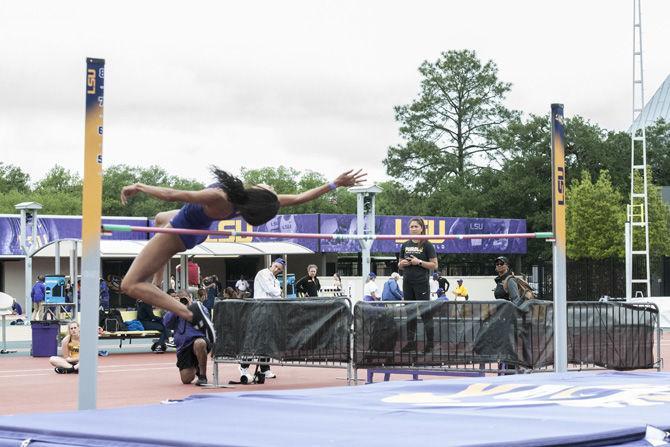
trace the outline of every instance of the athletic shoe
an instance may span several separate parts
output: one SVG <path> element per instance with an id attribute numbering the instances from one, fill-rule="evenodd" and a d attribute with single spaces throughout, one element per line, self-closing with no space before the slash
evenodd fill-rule
<path id="1" fill-rule="evenodd" d="M 276 378 L 277 376 L 270 370 L 268 370 L 264 372 L 264 374 L 266 379 Z"/>
<path id="2" fill-rule="evenodd" d="M 188 309 L 192 312 L 193 316 L 191 323 L 193 327 L 203 332 L 210 343 L 214 344 L 216 340 L 216 335 L 214 327 L 209 317 L 209 312 L 200 301 L 196 301 L 188 306 Z"/>
<path id="3" fill-rule="evenodd" d="M 249 368 L 244 368 L 240 366 L 239 368 L 240 378 L 240 383 L 245 384 L 252 383 L 254 378 L 252 374 L 251 375 L 248 369 Z"/>
<path id="4" fill-rule="evenodd" d="M 195 384 L 197 386 L 202 386 L 207 385 L 208 382 L 206 376 L 204 376 L 198 375 Z"/>
<path id="5" fill-rule="evenodd" d="M 59 367 L 55 367 L 55 372 L 58 374 L 65 374 L 76 373 L 78 372 L 74 367 L 66 368 Z"/>
<path id="6" fill-rule="evenodd" d="M 165 344 L 166 347 L 169 348 L 176 348 L 176 343 L 175 345 L 174 341 L 167 341 Z M 171 340 L 173 340 L 172 336 L 170 339 Z"/>

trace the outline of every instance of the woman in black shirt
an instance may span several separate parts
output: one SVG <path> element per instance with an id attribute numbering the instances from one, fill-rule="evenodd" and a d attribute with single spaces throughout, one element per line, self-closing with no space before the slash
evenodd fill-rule
<path id="1" fill-rule="evenodd" d="M 318 297 L 319 292 L 321 289 L 320 282 L 316 276 L 317 270 L 317 265 L 312 264 L 307 267 L 307 275 L 300 279 L 296 284 L 296 288 L 299 296 L 314 297 Z"/>
<path id="2" fill-rule="evenodd" d="M 416 240 L 410 239 L 402 244 L 400 252 L 400 260 L 398 264 L 399 269 L 403 271 L 403 299 L 409 301 L 428 301 L 430 297 L 429 277 L 431 270 L 437 270 L 438 266 L 436 251 L 432 243 L 427 240 Z M 424 353 L 432 350 L 434 337 L 433 320 L 429 305 L 420 305 L 420 313 L 424 324 L 426 339 L 425 337 Z M 408 334 L 408 343 L 403 347 L 402 352 L 416 351 L 416 329 L 418 316 L 414 317 L 408 316 L 407 330 Z M 426 235 L 426 225 L 423 219 L 419 217 L 414 217 L 409 222 L 409 234 L 414 235 Z"/>

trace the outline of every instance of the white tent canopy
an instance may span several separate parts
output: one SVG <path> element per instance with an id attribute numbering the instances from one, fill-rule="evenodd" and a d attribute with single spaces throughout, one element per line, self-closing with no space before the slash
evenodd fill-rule
<path id="1" fill-rule="evenodd" d="M 312 254 L 313 251 L 298 244 L 289 242 L 252 242 L 248 243 L 230 242 L 221 243 L 211 242 L 205 242 L 189 250 L 175 254 L 175 258 L 184 255 L 206 258 L 211 257 L 236 257 L 246 255 L 266 255 L 279 254 L 283 255 L 306 254 Z M 125 240 L 100 240 L 100 258 L 135 258 L 149 241 Z M 43 258 L 55 257 L 56 251 L 56 241 L 52 241 L 35 252 L 32 257 Z M 61 241 L 60 253 L 61 257 L 67 257 L 72 244 L 77 241 L 77 256 L 81 258 L 82 252 L 81 241 L 68 239 Z"/>

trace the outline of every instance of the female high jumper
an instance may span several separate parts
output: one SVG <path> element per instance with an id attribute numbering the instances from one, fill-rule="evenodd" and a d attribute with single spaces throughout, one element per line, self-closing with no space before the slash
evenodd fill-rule
<path id="1" fill-rule="evenodd" d="M 121 192 L 121 202 L 124 206 L 131 197 L 140 192 L 163 201 L 184 203 L 181 209 L 159 213 L 156 217 L 156 226 L 208 230 L 213 222 L 240 216 L 248 223 L 254 226 L 262 225 L 277 215 L 279 207 L 297 205 L 311 201 L 341 186 L 347 187 L 359 185 L 365 180 L 366 172 L 350 170 L 339 175 L 334 181 L 298 194 L 276 194 L 271 186 L 262 184 L 245 188 L 241 180 L 228 173 L 213 166 L 211 170 L 218 182 L 198 191 L 180 190 L 137 183 L 124 187 Z M 134 260 L 121 285 L 122 292 L 133 298 L 174 313 L 205 333 L 211 343 L 215 343 L 215 332 L 206 308 L 198 300 L 188 306 L 159 289 L 163 266 L 176 254 L 192 248 L 206 240 L 207 235 L 194 235 L 158 233 L 151 239 Z"/>

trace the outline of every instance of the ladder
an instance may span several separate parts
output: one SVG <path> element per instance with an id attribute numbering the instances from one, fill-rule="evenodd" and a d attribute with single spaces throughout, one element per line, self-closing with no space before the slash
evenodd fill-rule
<path id="1" fill-rule="evenodd" d="M 628 258 L 626 275 L 627 283 L 627 296 L 629 298 L 632 290 L 637 295 L 641 293 L 648 298 L 651 294 L 650 287 L 649 231 L 646 138 L 645 124 L 641 115 L 645 104 L 644 94 L 642 44 L 642 32 L 640 0 L 633 0 L 633 101 L 631 135 L 631 186 L 630 201 L 627 214 L 630 232 L 626 249 Z M 643 263 L 645 268 L 640 268 Z M 643 232 L 644 238 L 640 237 Z M 638 117 L 640 121 L 636 124 Z"/>

